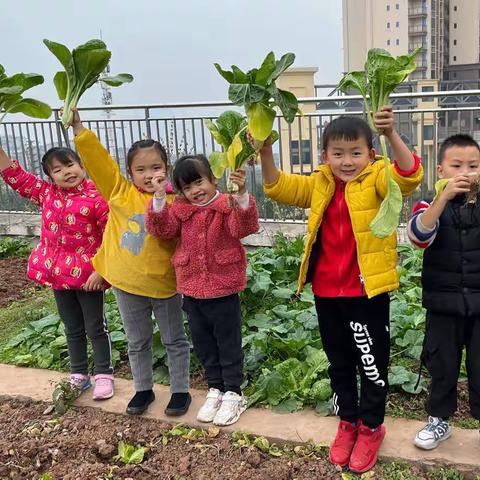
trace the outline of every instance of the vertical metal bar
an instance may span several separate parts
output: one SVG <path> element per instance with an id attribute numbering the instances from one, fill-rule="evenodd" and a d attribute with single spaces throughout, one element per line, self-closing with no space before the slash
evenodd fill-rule
<path id="1" fill-rule="evenodd" d="M 122 119 L 121 124 L 122 142 L 124 154 L 122 159 L 123 161 L 123 171 L 126 172 L 127 170 L 127 157 L 128 151 L 126 146 L 125 131 L 124 122 Z"/>
<path id="2" fill-rule="evenodd" d="M 177 131 L 176 120 L 175 118 L 171 121 L 173 121 L 174 132 L 175 146 L 175 158 L 178 159 L 179 157 L 179 153 L 178 138 Z"/>
<path id="3" fill-rule="evenodd" d="M 313 149 L 314 145 L 313 146 L 312 125 L 312 117 L 308 115 L 308 128 L 309 132 L 310 152 L 310 173 L 311 173 L 315 170 L 313 169 L 317 166 L 314 164 L 314 158 L 316 158 L 316 148 L 314 153 Z"/>
<path id="4" fill-rule="evenodd" d="M 280 117 L 277 116 L 277 122 L 279 138 L 278 140 L 279 152 L 279 166 L 281 170 L 285 169 L 283 153 L 282 140 L 282 134 L 281 121 Z"/>
<path id="5" fill-rule="evenodd" d="M 150 110 L 147 106 L 147 108 L 145 108 L 145 116 L 146 130 L 147 136 L 150 140 L 152 137 L 150 125 Z"/>
<path id="6" fill-rule="evenodd" d="M 9 157 L 11 158 L 12 156 L 9 139 L 9 137 L 6 124 L 4 123 L 3 122 L 3 126 L 5 138 L 6 150 Z"/>
<path id="7" fill-rule="evenodd" d="M 159 119 L 155 120 L 155 124 L 157 137 L 157 139 L 161 144 L 161 139 L 159 125 L 159 120 L 157 120 Z"/>
<path id="8" fill-rule="evenodd" d="M 201 134 L 203 151 L 206 156 L 207 152 L 207 151 L 205 139 L 205 130 L 204 123 L 201 118 L 200 120 L 201 128 Z"/>
<path id="9" fill-rule="evenodd" d="M 188 145 L 186 131 L 186 123 L 185 119 L 182 119 L 183 136 L 184 150 L 184 154 L 188 154 Z"/>
<path id="10" fill-rule="evenodd" d="M 115 150 L 115 154 L 117 162 L 118 163 L 120 164 L 119 151 L 118 146 L 117 131 L 116 133 L 117 126 L 115 121 L 113 120 L 112 119 L 113 134 L 113 138 Z"/>
<path id="11" fill-rule="evenodd" d="M 460 110 L 458 110 L 457 115 L 457 133 L 461 133 L 461 115 Z"/>
<path id="12" fill-rule="evenodd" d="M 297 117 L 299 133 L 298 141 L 299 147 L 299 154 L 300 170 L 300 174 L 304 176 L 303 159 L 303 148 L 302 129 L 302 125 L 300 117 Z"/>
<path id="13" fill-rule="evenodd" d="M 13 123 L 10 124 L 12 133 L 13 143 L 15 153 L 15 157 L 19 162 L 20 160 L 17 146 L 16 137 L 16 136 Z"/>
<path id="14" fill-rule="evenodd" d="M 196 120 L 192 118 L 191 121 L 192 134 L 193 142 L 193 146 L 194 154 L 197 154 L 196 141 L 195 125 L 194 120 Z"/>

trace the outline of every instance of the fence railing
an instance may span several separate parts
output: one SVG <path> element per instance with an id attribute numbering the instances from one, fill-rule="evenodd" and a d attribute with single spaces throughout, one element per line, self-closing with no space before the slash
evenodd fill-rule
<path id="1" fill-rule="evenodd" d="M 173 163 L 182 154 L 194 152 L 208 154 L 220 148 L 204 125 L 205 119 L 215 119 L 226 107 L 235 109 L 228 100 L 219 102 L 171 103 L 149 105 L 133 105 L 105 106 L 83 107 L 81 112 L 85 125 L 94 131 L 125 172 L 126 153 L 133 142 L 142 138 L 156 138 L 165 146 Z M 425 180 L 415 197 L 428 195 L 434 188 L 436 167 L 436 152 L 441 141 L 454 133 L 469 133 L 480 141 L 480 106 L 468 100 L 480 98 L 480 90 L 405 93 L 392 95 L 398 108 L 404 100 L 406 107 L 395 110 L 396 127 L 405 142 L 422 157 L 425 170 Z M 288 173 L 310 174 L 321 161 L 323 133 L 326 124 L 340 115 L 365 116 L 360 96 L 349 95 L 307 98 L 299 99 L 304 116 L 299 116 L 289 126 L 280 115 L 275 119 L 275 127 L 279 133 L 279 139 L 274 146 L 274 157 L 279 167 Z M 18 159 L 25 168 L 39 176 L 43 176 L 40 160 L 44 153 L 53 146 L 73 146 L 72 133 L 63 131 L 58 121 L 58 111 L 54 111 L 54 118 L 44 121 L 9 121 L 8 116 L 0 128 L 0 144 L 12 158 Z M 260 166 L 248 168 L 248 182 L 250 191 L 256 196 L 260 214 L 263 219 L 277 221 L 304 221 L 306 217 L 303 210 L 280 205 L 264 197 L 261 181 Z M 0 182 L 0 211 L 32 211 L 36 208 L 20 197 Z M 432 108 L 416 108 L 419 99 Z M 438 107 L 439 103 L 450 105 L 445 108 Z"/>

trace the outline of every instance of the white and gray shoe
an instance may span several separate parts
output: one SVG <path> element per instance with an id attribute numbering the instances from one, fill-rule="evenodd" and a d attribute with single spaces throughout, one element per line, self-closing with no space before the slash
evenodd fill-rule
<path id="1" fill-rule="evenodd" d="M 452 435 L 452 430 L 447 421 L 442 419 L 443 418 L 429 416 L 428 421 L 424 428 L 417 433 L 414 443 L 418 447 L 422 449 L 429 450 L 436 448 L 439 444 L 441 442 L 448 439 Z"/>
<path id="2" fill-rule="evenodd" d="M 247 407 L 247 402 L 244 396 L 228 390 L 223 396 L 222 402 L 220 408 L 216 414 L 213 423 L 218 426 L 223 426 L 230 425 L 236 422 Z"/>
<path id="3" fill-rule="evenodd" d="M 214 419 L 222 403 L 223 393 L 219 390 L 215 388 L 210 388 L 206 396 L 206 400 L 200 409 L 197 415 L 197 420 L 201 422 L 212 422 Z"/>

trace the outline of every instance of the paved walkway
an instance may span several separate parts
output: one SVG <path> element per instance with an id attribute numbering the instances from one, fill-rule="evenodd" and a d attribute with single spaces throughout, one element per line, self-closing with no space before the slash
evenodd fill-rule
<path id="1" fill-rule="evenodd" d="M 480 438 L 478 430 L 464 430 L 455 428 L 451 439 L 432 451 L 421 451 L 411 444 L 417 430 L 423 426 L 422 422 L 410 420 L 389 418 L 386 421 L 387 435 L 380 452 L 381 457 L 387 459 L 397 459 L 454 465 L 470 471 L 480 473 Z M 311 440 L 317 443 L 328 445 L 336 434 L 337 418 L 319 416 L 309 409 L 290 414 L 279 414 L 265 409 L 253 408 L 246 411 L 235 425 L 224 427 L 226 431 L 240 430 L 268 438 L 275 441 L 304 442 Z M 25 396 L 40 401 L 50 401 L 53 384 L 64 378 L 65 374 L 52 371 L 18 367 L 0 364 L 0 395 Z M 77 401 L 77 405 L 100 408 L 106 411 L 121 414 L 125 412 L 126 405 L 134 392 L 132 381 L 117 379 L 115 397 L 103 402 L 94 402 L 91 397 L 91 390 L 87 392 Z M 144 416 L 172 423 L 172 417 L 166 417 L 163 412 L 169 397 L 169 391 L 167 387 L 155 385 L 156 399 Z M 192 392 L 193 402 L 186 416 L 174 418 L 174 422 L 180 422 L 196 427 L 206 427 L 194 418 L 203 400 L 205 392 L 194 390 Z"/>

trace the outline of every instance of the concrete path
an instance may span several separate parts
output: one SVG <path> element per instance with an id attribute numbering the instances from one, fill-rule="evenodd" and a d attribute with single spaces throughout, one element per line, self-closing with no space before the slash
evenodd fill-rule
<path id="1" fill-rule="evenodd" d="M 417 430 L 423 426 L 422 422 L 410 420 L 389 418 L 386 421 L 387 435 L 380 451 L 380 456 L 385 459 L 400 459 L 417 462 L 454 465 L 465 470 L 480 473 L 480 438 L 478 430 L 464 430 L 455 428 L 451 439 L 432 451 L 422 451 L 413 446 L 412 441 Z M 328 446 L 335 434 L 338 420 L 333 417 L 322 417 L 317 415 L 310 409 L 290 414 L 279 414 L 265 409 L 253 408 L 246 411 L 237 423 L 224 429 L 231 432 L 239 430 L 266 437 L 277 442 L 306 442 L 310 440 Z M 40 401 L 50 401 L 53 385 L 66 375 L 52 371 L 18 367 L 0 364 L 0 395 L 24 396 Z M 209 425 L 196 421 L 195 416 L 203 401 L 205 392 L 196 390 L 192 391 L 193 401 L 188 413 L 182 417 L 166 417 L 163 411 L 169 398 L 169 388 L 156 384 L 155 391 L 157 399 L 149 408 L 145 416 L 172 423 L 181 422 L 194 427 L 205 427 Z M 91 397 L 91 390 L 87 392 L 77 401 L 77 405 L 100 408 L 109 412 L 123 414 L 127 404 L 134 392 L 132 381 L 116 379 L 116 392 L 113 398 L 103 402 L 94 402 Z"/>

